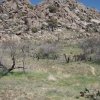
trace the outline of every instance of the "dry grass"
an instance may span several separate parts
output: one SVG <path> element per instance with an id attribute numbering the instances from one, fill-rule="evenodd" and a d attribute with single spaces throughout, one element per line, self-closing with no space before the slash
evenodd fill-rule
<path id="1" fill-rule="evenodd" d="M 79 93 L 82 89 L 83 91 L 85 87 L 99 89 L 100 85 L 100 79 L 98 73 L 98 71 L 96 71 L 96 75 L 94 75 L 91 73 L 91 69 L 87 68 L 90 66 L 92 66 L 97 70 L 99 66 L 95 64 L 89 63 L 80 62 L 82 63 L 75 62 L 77 63 L 63 64 L 57 64 L 56 62 L 52 63 L 52 61 L 41 60 L 37 63 L 37 67 L 33 68 L 35 70 L 33 71 L 24 73 L 22 72 L 17 72 L 15 71 L 7 76 L 4 77 L 0 79 L 0 100 L 41 100 L 76 100 L 76 96 L 79 96 Z M 79 100 L 84 100 L 83 98 L 79 98 Z M 35 61 L 34 62 L 35 64 Z"/>
<path id="2" fill-rule="evenodd" d="M 22 70 L 15 70 L 10 74 L 1 78 L 0 81 L 0 100 L 77 100 L 76 97 L 78 97 L 80 91 L 84 90 L 85 87 L 89 88 L 98 89 L 100 88 L 100 67 L 99 69 L 100 64 L 99 63 L 85 62 L 75 62 L 65 63 L 65 61 L 54 60 L 40 59 L 39 61 L 35 59 L 31 58 L 26 58 L 25 66 L 26 70 L 26 73 L 23 73 Z M 59 42 L 59 50 L 57 53 L 61 55 L 64 53 L 68 54 L 69 55 L 78 54 L 82 52 L 82 50 L 77 46 L 76 41 L 72 40 L 67 40 L 67 38 L 72 38 L 72 33 L 74 38 L 75 37 L 79 34 L 67 32 L 65 31 L 67 33 L 61 33 L 61 39 Z M 36 42 L 39 46 L 42 43 L 49 41 L 50 42 L 57 40 L 56 34 L 53 35 L 45 33 L 43 35 L 41 34 L 38 38 L 38 34 L 35 34 L 34 39 L 32 40 L 35 45 Z M 22 66 L 21 60 L 19 59 L 17 61 L 17 65 L 15 66 Z M 12 61 L 6 58 L 6 64 L 10 66 L 11 62 Z M 84 98 L 79 98 L 79 100 L 84 100 Z M 44 39 L 45 36 L 45 41 Z"/>

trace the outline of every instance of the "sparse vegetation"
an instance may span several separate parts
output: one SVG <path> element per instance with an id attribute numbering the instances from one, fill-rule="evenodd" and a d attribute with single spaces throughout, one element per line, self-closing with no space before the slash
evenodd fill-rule
<path id="1" fill-rule="evenodd" d="M 5 0 L 0 6 L 0 100 L 100 100 L 100 33 L 100 14 L 96 11 L 92 9 L 85 7 L 74 0 L 43 0 L 43 4 L 32 6 L 28 4 L 28 0 Z"/>
<path id="2" fill-rule="evenodd" d="M 90 56 L 92 60 L 96 61 L 99 60 L 100 60 L 100 56 L 99 58 L 100 54 L 100 37 L 91 37 L 93 38 L 89 38 L 82 42 L 81 47 L 86 55 L 88 56 L 86 57 Z"/>
<path id="3" fill-rule="evenodd" d="M 52 18 L 48 20 L 47 21 L 49 30 L 50 28 L 52 32 L 53 30 L 54 32 L 55 27 L 56 29 L 58 24 L 57 19 Z"/>
<path id="4" fill-rule="evenodd" d="M 45 43 L 47 44 L 44 44 L 40 46 L 39 46 L 37 51 L 36 56 L 38 59 L 38 60 L 42 58 L 43 59 L 57 59 L 58 55 L 57 54 L 57 48 L 56 44 L 51 44 Z"/>
<path id="5" fill-rule="evenodd" d="M 57 7 L 53 5 L 50 5 L 48 8 L 50 13 L 56 13 L 57 11 Z"/>
<path id="6" fill-rule="evenodd" d="M 34 28 L 33 26 L 32 31 L 34 33 L 38 32 L 38 30 L 35 26 Z"/>
<path id="7" fill-rule="evenodd" d="M 30 8 L 32 10 L 33 10 L 33 6 L 29 4 L 27 5 L 29 9 Z"/>

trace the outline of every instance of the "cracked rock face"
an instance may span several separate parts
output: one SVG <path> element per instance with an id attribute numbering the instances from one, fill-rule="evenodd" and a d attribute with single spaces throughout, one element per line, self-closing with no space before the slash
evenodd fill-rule
<path id="1" fill-rule="evenodd" d="M 30 0 L 0 0 L 0 34 L 12 34 L 19 35 L 19 36 L 24 34 L 30 34 L 34 33 L 32 31 L 34 27 L 38 29 L 37 32 L 42 30 L 42 31 L 46 29 L 47 31 L 48 29 L 48 25 L 47 20 L 54 19 L 56 19 L 58 23 L 57 26 L 61 28 L 65 28 L 70 29 L 77 31 L 84 32 L 96 32 L 100 33 L 100 12 L 99 12 L 94 9 L 88 8 L 82 4 L 81 4 L 75 0 L 44 0 L 41 4 L 34 6 L 33 7 L 29 1 Z"/>

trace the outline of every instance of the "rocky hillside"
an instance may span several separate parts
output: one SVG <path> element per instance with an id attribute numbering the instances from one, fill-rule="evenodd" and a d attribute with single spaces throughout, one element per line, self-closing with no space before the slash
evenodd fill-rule
<path id="1" fill-rule="evenodd" d="M 24 36 L 27 34 L 32 36 L 33 33 L 39 32 L 43 33 L 45 31 L 54 31 L 59 28 L 60 29 L 68 29 L 73 31 L 77 31 L 82 33 L 86 32 L 91 33 L 100 33 L 100 12 L 99 12 L 94 9 L 89 8 L 80 3 L 75 0 L 44 0 L 41 4 L 34 6 L 33 7 L 29 1 L 30 0 L 1 0 L 0 3 L 0 37 L 1 39 L 3 35 L 8 34 L 15 34 L 19 36 Z"/>

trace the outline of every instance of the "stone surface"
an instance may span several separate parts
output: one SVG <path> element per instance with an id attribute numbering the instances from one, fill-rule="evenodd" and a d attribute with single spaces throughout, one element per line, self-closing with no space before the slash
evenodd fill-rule
<path id="1" fill-rule="evenodd" d="M 0 1 L 0 33 L 3 34 L 12 34 L 19 35 L 19 36 L 24 34 L 28 34 L 28 35 L 32 34 L 32 30 L 35 26 L 41 34 L 41 29 L 43 33 L 45 30 L 49 30 L 47 20 L 49 20 L 52 18 L 56 19 L 58 23 L 58 27 L 63 28 L 72 29 L 73 31 L 86 32 L 96 32 L 100 33 L 100 12 L 99 12 L 94 9 L 85 7 L 83 4 L 81 4 L 75 0 L 44 0 L 41 4 L 34 6 L 31 5 L 29 1 L 30 0 L 4 0 Z M 53 6 L 56 7 L 56 11 L 55 13 L 51 13 L 49 10 L 49 6 Z M 43 28 L 44 26 L 44 29 L 42 29 Z M 2 2 L 3 1 L 5 2 Z"/>

